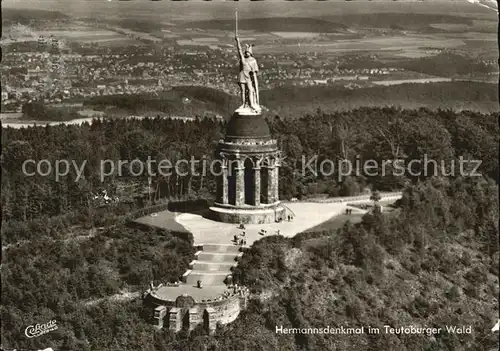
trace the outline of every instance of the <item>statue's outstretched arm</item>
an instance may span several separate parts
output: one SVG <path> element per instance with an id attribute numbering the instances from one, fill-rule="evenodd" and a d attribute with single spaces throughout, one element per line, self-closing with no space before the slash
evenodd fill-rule
<path id="1" fill-rule="evenodd" d="M 241 61 L 243 61 L 244 57 L 243 56 L 243 52 L 242 50 L 240 41 L 238 36 L 236 36 L 235 39 L 237 43 L 237 47 L 240 60 Z"/>

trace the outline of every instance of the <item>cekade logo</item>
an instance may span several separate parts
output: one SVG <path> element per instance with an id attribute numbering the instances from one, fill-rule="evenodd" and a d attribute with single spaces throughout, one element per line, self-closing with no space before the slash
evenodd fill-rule
<path id="1" fill-rule="evenodd" d="M 28 326 L 25 330 L 25 334 L 28 338 L 32 338 L 40 336 L 47 333 L 51 331 L 57 330 L 58 328 L 56 320 L 52 320 L 44 324 L 40 324 L 32 325 Z"/>

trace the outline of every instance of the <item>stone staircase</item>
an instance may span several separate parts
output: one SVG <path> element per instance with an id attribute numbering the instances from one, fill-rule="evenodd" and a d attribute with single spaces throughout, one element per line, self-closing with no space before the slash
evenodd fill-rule
<path id="1" fill-rule="evenodd" d="M 203 251 L 197 256 L 197 261 L 220 263 L 224 262 L 229 263 L 230 263 L 235 261 L 239 255 L 232 253 L 211 252 L 207 252 Z"/>
<path id="2" fill-rule="evenodd" d="M 197 285 L 197 281 L 201 281 L 204 286 L 219 285 L 224 285 L 226 279 L 231 273 L 231 269 L 237 266 L 237 260 L 244 254 L 240 251 L 240 247 L 235 245 L 217 244 L 205 244 L 203 245 L 197 245 L 203 248 L 195 254 L 196 259 L 189 264 L 190 268 L 183 276 L 183 280 L 186 284 L 193 285 Z"/>
<path id="3" fill-rule="evenodd" d="M 198 260 L 193 263 L 192 267 L 189 267 L 193 270 L 198 271 L 210 272 L 217 271 L 229 271 L 231 268 L 237 264 L 237 262 L 233 263 L 234 262 L 226 262 L 218 263 L 207 261 L 198 261 Z"/>
<path id="4" fill-rule="evenodd" d="M 239 254 L 240 252 L 240 246 L 236 245 L 228 244 L 203 244 L 203 252 L 208 252 L 215 253 L 213 252 L 220 253 L 230 253 Z"/>
<path id="5" fill-rule="evenodd" d="M 224 285 L 224 282 L 229 274 L 229 272 L 205 272 L 193 271 L 186 277 L 186 284 L 192 285 L 196 285 L 199 279 L 203 284 L 203 286 L 218 285 Z"/>

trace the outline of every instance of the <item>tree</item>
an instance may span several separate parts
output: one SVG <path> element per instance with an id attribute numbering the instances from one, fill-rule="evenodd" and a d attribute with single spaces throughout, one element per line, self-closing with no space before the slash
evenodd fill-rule
<path id="1" fill-rule="evenodd" d="M 381 199 L 381 194 L 377 191 L 372 191 L 370 198 L 370 200 L 374 202 L 374 206 L 375 204 L 376 206 Z"/>

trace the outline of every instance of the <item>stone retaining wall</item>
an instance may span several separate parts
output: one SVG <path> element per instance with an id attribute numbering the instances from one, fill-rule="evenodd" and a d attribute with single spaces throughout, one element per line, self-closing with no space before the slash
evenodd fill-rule
<path id="1" fill-rule="evenodd" d="M 353 202 L 370 201 L 371 194 L 364 195 L 355 196 L 347 197 L 340 197 L 330 198 L 318 200 L 306 200 L 300 202 L 306 202 L 329 203 L 336 203 Z M 386 200 L 390 200 L 394 199 L 395 200 L 402 197 L 402 192 L 390 192 L 386 193 L 380 193 L 381 197 L 380 201 Z"/>
<path id="2" fill-rule="evenodd" d="M 158 299 L 148 294 L 146 302 L 154 311 L 156 307 L 163 307 L 163 311 L 160 317 L 155 319 L 155 323 L 157 327 L 161 328 L 165 327 L 175 332 L 180 331 L 183 327 L 187 327 L 191 331 L 198 325 L 202 324 L 211 334 L 215 331 L 217 323 L 226 324 L 230 323 L 236 320 L 241 310 L 246 309 L 247 295 L 236 294 L 219 300 L 201 302 L 186 306 L 177 306 L 177 301 L 166 301 Z"/>

